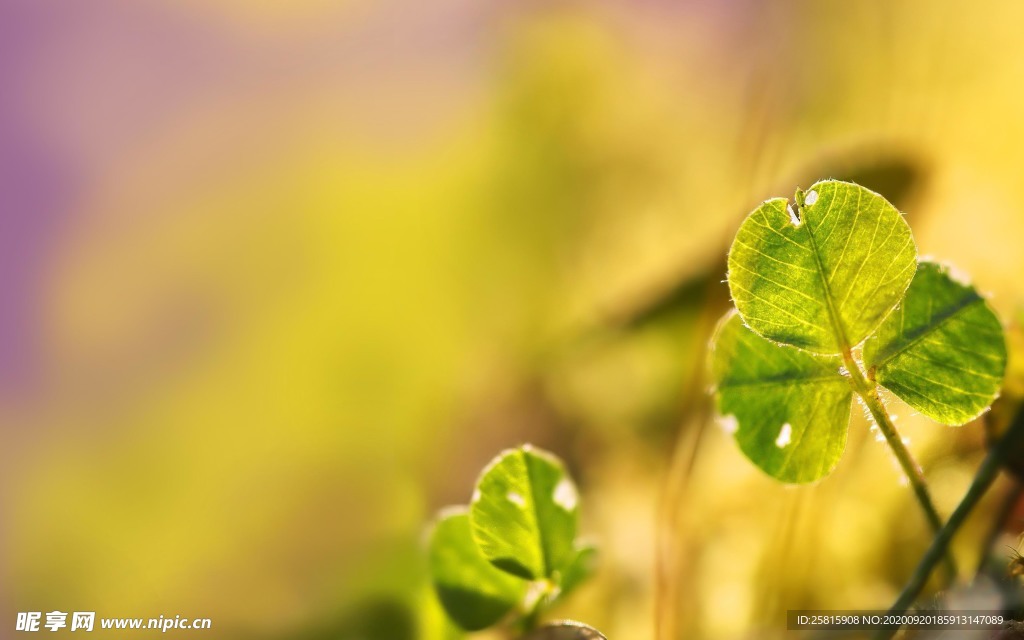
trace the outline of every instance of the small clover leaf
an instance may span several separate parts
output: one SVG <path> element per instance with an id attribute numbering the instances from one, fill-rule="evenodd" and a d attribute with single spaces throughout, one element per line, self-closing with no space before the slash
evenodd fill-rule
<path id="1" fill-rule="evenodd" d="M 505 451 L 491 462 L 480 477 L 470 508 L 470 520 L 473 536 L 483 555 L 497 567 L 514 575 L 530 580 L 550 578 L 572 557 L 577 521 L 577 494 L 576 489 L 560 461 L 552 455 L 526 445 L 520 448 Z"/>
<path id="2" fill-rule="evenodd" d="M 434 589 L 448 617 L 466 631 L 482 630 L 509 616 L 508 627 L 518 634 L 536 630 L 542 614 L 591 576 L 596 559 L 596 547 L 575 541 L 577 521 L 577 490 L 559 458 L 527 445 L 504 451 L 485 468 L 477 482 L 470 507 L 444 510 L 430 536 L 429 558 Z M 589 627 L 575 623 L 560 623 L 543 628 L 554 637 L 604 637 L 599 635 L 568 636 L 564 633 L 596 633 Z"/>
<path id="3" fill-rule="evenodd" d="M 716 382 L 719 413 L 745 455 L 766 473 L 784 482 L 799 483 L 811 482 L 825 476 L 834 468 L 845 449 L 853 392 L 847 380 L 840 374 L 841 360 L 838 356 L 822 356 L 769 342 L 744 326 L 739 315 L 731 311 L 717 330 L 712 359 L 712 374 Z"/>
<path id="4" fill-rule="evenodd" d="M 879 195 L 856 184 L 829 180 L 816 183 L 806 192 L 797 192 L 797 211 L 792 210 L 783 198 L 769 199 L 751 213 L 741 225 L 728 256 L 728 280 L 734 303 L 748 328 L 773 341 L 824 354 L 839 354 L 863 341 L 900 300 L 913 278 L 918 254 L 909 227 L 898 210 Z"/>
<path id="5" fill-rule="evenodd" d="M 441 516 L 432 533 L 429 546 L 429 557 L 432 580 L 440 601 L 449 617 L 462 628 L 469 631 L 479 630 L 493 625 L 510 612 L 524 597 L 528 583 L 496 568 L 480 553 L 472 538 L 468 514 L 465 509 L 450 510 Z"/>
<path id="6" fill-rule="evenodd" d="M 1005 373 L 1007 354 L 1002 326 L 992 310 L 972 286 L 955 281 L 944 267 L 934 263 L 922 262 L 905 298 L 864 346 L 864 363 L 877 382 L 895 394 L 916 410 L 942 424 L 962 425 L 976 417 L 990 405 L 998 393 Z"/>

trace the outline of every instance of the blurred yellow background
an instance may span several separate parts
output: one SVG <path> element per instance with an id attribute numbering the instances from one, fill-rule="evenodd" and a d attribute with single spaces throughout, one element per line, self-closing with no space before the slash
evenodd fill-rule
<path id="1" fill-rule="evenodd" d="M 503 447 L 529 440 L 566 458 L 582 490 L 583 531 L 603 549 L 599 575 L 556 613 L 592 623 L 614 640 L 653 639 L 659 590 L 656 547 L 672 449 L 699 446 L 685 486 L 671 494 L 674 602 L 680 638 L 769 638 L 789 608 L 887 607 L 928 542 L 927 530 L 892 458 L 856 415 L 847 452 L 835 474 L 814 487 L 782 487 L 754 468 L 720 429 L 705 429 L 702 372 L 707 326 L 725 309 L 724 252 L 740 219 L 759 202 L 826 177 L 859 179 L 906 210 L 922 255 L 940 256 L 968 272 L 1008 323 L 1022 304 L 1024 260 L 1024 57 L 1020 49 L 1021 3 L 877 2 L 395 0 L 334 2 L 7 0 L 0 8 L 0 501 L 0 599 L 6 626 L 17 611 L 86 610 L 104 616 L 212 618 L 214 631 L 181 634 L 225 638 L 448 638 L 425 578 L 420 540 L 437 507 L 467 501 L 478 470 Z M 897 406 L 898 423 L 925 469 L 943 513 L 953 509 L 983 453 L 981 424 L 951 431 Z M 970 566 L 985 528 L 984 513 L 957 540 L 956 554 Z"/>

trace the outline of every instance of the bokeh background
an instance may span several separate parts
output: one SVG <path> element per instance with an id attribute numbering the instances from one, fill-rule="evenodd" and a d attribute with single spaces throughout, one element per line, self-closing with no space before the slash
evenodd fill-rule
<path id="1" fill-rule="evenodd" d="M 812 487 L 782 487 L 748 463 L 710 416 L 703 370 L 708 332 L 728 305 L 723 256 L 736 226 L 757 203 L 825 177 L 855 179 L 883 193 L 907 213 L 920 249 L 968 272 L 1009 325 L 1024 302 L 1024 178 L 1024 58 L 1019 44 L 1024 5 L 1017 2 L 758 2 L 754 0 L 292 0 L 1 0 L 0 21 L 0 601 L 6 638 L 17 611 L 84 610 L 103 616 L 208 616 L 215 629 L 176 637 L 389 640 L 450 638 L 424 573 L 423 534 L 438 507 L 467 501 L 478 470 L 503 447 L 530 441 L 566 459 L 582 490 L 583 531 L 603 549 L 597 577 L 555 613 L 593 623 L 614 640 L 778 637 L 787 608 L 886 608 L 928 543 L 926 528 L 890 454 L 856 415 L 846 456 L 832 476 Z M 945 514 L 956 504 L 984 452 L 984 425 L 941 428 L 893 406 Z M 1002 479 L 954 549 L 969 574 L 1008 482 Z"/>

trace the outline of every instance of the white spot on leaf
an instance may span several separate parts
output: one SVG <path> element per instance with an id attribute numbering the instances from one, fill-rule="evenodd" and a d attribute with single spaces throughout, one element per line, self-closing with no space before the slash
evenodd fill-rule
<path id="1" fill-rule="evenodd" d="M 804 200 L 806 206 L 810 206 L 816 203 L 818 199 L 818 195 L 816 191 L 812 190 L 807 193 Z"/>
<path id="2" fill-rule="evenodd" d="M 477 502 L 481 499 L 482 495 L 479 489 L 480 488 L 478 488 L 474 490 L 471 501 L 472 503 L 476 503 Z"/>
<path id="3" fill-rule="evenodd" d="M 775 441 L 776 447 L 783 448 L 791 443 L 792 431 L 792 426 L 788 423 L 784 423 L 781 428 L 778 436 Z"/>
<path id="4" fill-rule="evenodd" d="M 566 511 L 571 511 L 575 509 L 577 504 L 578 498 L 577 493 L 572 483 L 567 479 L 563 478 L 556 487 L 553 495 L 553 499 L 555 503 Z"/>
<path id="5" fill-rule="evenodd" d="M 729 434 L 735 434 L 738 430 L 738 421 L 735 415 L 729 414 L 718 418 L 718 423 L 725 432 Z"/>
<path id="6" fill-rule="evenodd" d="M 515 492 L 509 492 L 506 497 L 510 502 L 521 508 L 525 507 L 525 499 L 519 494 Z"/>
<path id="7" fill-rule="evenodd" d="M 790 219 L 792 223 L 795 227 L 799 227 L 801 223 L 800 219 L 791 204 L 787 206 L 787 211 L 789 215 Z"/>

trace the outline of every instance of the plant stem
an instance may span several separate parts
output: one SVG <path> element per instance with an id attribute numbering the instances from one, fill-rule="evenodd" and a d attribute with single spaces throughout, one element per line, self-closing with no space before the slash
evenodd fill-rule
<path id="1" fill-rule="evenodd" d="M 946 523 L 938 533 L 896 601 L 889 610 L 889 614 L 898 615 L 905 613 L 919 596 L 935 566 L 946 552 L 954 535 L 997 477 L 1000 469 L 1013 450 L 1018 447 L 1024 433 L 1024 410 L 1017 414 L 1007 433 L 999 442 L 995 443 L 981 465 L 965 495 Z M 875 640 L 889 640 L 898 630 L 900 626 L 891 626 L 880 630 L 875 636 Z"/>
<path id="2" fill-rule="evenodd" d="M 516 630 L 521 634 L 526 634 L 536 629 L 539 623 L 541 614 L 545 608 L 549 604 L 554 591 L 554 585 L 547 579 L 543 579 L 542 581 L 533 583 L 538 589 L 536 597 L 529 605 L 517 622 L 515 626 Z"/>
<path id="3" fill-rule="evenodd" d="M 848 349 L 843 354 L 845 363 L 851 377 L 851 384 L 871 414 L 875 422 L 895 456 L 907 478 L 934 534 L 938 534 L 944 524 L 933 503 L 923 472 L 903 442 L 890 417 L 883 402 L 879 396 L 875 382 L 864 375 L 860 367 Z M 957 574 L 956 565 L 950 553 L 946 552 L 944 558 L 949 580 L 954 580 Z"/>

